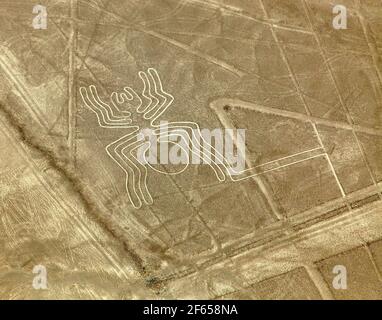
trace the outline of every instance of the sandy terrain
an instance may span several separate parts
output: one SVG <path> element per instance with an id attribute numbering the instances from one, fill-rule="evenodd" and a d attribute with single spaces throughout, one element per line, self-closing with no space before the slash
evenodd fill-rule
<path id="1" fill-rule="evenodd" d="M 347 29 L 334 29 L 333 0 L 165 0 L 145 1 L 125 0 L 46 0 L 39 2 L 47 9 L 47 29 L 37 29 L 32 25 L 34 0 L 3 1 L 0 12 L 0 299 L 7 299 L 294 299 L 382 299 L 382 53 L 382 0 L 341 0 L 347 9 Z M 127 188 L 133 184 L 104 148 L 127 134 L 128 128 L 101 124 L 94 111 L 87 107 L 80 94 L 80 88 L 96 87 L 103 101 L 108 101 L 112 92 L 122 92 L 126 85 L 144 94 L 140 71 L 148 72 L 151 67 L 157 71 L 165 91 L 175 99 L 160 117 L 163 121 L 196 123 L 200 128 L 245 129 L 246 166 L 252 176 L 238 181 L 219 181 L 210 166 L 191 164 L 180 174 L 166 174 L 180 168 L 169 164 L 147 169 L 147 186 L 153 200 L 137 208 L 129 198 Z M 339 265 L 347 269 L 347 289 L 333 288 L 333 268 Z M 35 289 L 33 268 L 38 265 L 46 267 L 48 283 L 46 289 Z M 133 123 L 141 128 L 151 126 L 149 122 L 132 114 Z"/>

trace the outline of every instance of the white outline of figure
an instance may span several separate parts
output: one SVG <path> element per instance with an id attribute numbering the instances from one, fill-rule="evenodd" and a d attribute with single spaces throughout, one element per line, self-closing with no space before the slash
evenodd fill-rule
<path id="1" fill-rule="evenodd" d="M 86 107 L 96 114 L 99 126 L 106 128 L 123 128 L 132 129 L 129 133 L 107 145 L 105 149 L 110 158 L 126 173 L 126 190 L 131 203 L 136 210 L 142 207 L 143 203 L 150 205 L 154 202 L 147 185 L 147 167 L 139 161 L 133 152 L 138 148 L 145 147 L 146 153 L 151 147 L 151 141 L 144 141 L 138 125 L 133 124 L 130 111 L 121 109 L 121 105 L 126 104 L 138 114 L 142 115 L 145 120 L 149 120 L 151 128 L 158 142 L 166 142 L 171 137 L 185 139 L 186 136 L 192 146 L 187 150 L 180 146 L 187 155 L 189 150 L 195 156 L 207 161 L 208 165 L 212 168 L 218 180 L 222 182 L 228 177 L 233 181 L 242 180 L 265 173 L 253 173 L 253 167 L 242 171 L 236 171 L 222 154 L 211 145 L 203 137 L 198 123 L 187 121 L 165 122 L 166 130 L 163 134 L 163 126 L 159 119 L 175 100 L 172 95 L 164 91 L 158 72 L 153 68 L 149 68 L 146 73 L 141 70 L 138 74 L 143 83 L 142 96 L 146 102 L 130 87 L 124 87 L 122 93 L 112 92 L 110 105 L 102 101 L 95 86 L 80 87 L 80 93 Z M 148 163 L 151 169 L 162 174 L 175 174 L 173 173 L 166 173 L 155 168 Z M 190 156 L 186 165 L 178 174 L 186 170 L 190 163 Z M 201 150 L 197 154 L 194 150 Z M 217 158 L 222 160 L 217 163 Z M 244 174 L 244 178 L 239 176 Z"/>

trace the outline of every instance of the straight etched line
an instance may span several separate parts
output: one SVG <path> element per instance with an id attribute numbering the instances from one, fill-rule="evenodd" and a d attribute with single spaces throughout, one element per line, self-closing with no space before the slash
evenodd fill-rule
<path id="1" fill-rule="evenodd" d="M 327 154 L 326 153 L 322 153 L 317 155 L 316 155 L 299 160 L 283 165 L 267 170 L 258 173 L 259 175 L 262 174 L 278 170 L 282 168 L 288 167 L 293 165 L 296 164 L 304 162 L 308 160 L 309 160 L 320 157 L 327 156 Z"/>
<path id="2" fill-rule="evenodd" d="M 215 10 L 218 9 L 226 13 L 248 19 L 264 25 L 271 26 L 277 28 L 295 32 L 307 34 L 312 35 L 311 31 L 300 28 L 294 26 L 282 25 L 276 23 L 276 22 L 269 19 L 265 20 L 251 16 L 241 12 L 244 11 L 240 8 L 236 8 L 232 6 L 226 5 L 209 0 L 210 1 L 202 0 L 193 0 L 190 4 L 198 3 L 204 6 L 208 6 Z"/>
<path id="3" fill-rule="evenodd" d="M 76 165 L 76 114 L 77 102 L 76 95 L 77 97 L 76 88 L 76 61 L 77 39 L 77 26 L 76 21 L 78 7 L 77 4 L 77 0 L 70 0 L 70 12 L 71 18 L 70 24 L 71 30 L 69 38 L 69 59 L 68 82 L 68 139 L 68 144 L 70 155 L 73 165 Z"/>
<path id="4" fill-rule="evenodd" d="M 368 30 L 368 26 L 362 13 L 361 12 L 361 4 L 359 0 L 355 0 L 358 7 L 358 10 L 356 10 L 356 13 L 359 19 L 363 32 L 364 36 L 369 48 L 370 54 L 372 58 L 374 66 L 379 82 L 382 88 L 382 72 L 379 67 L 379 62 L 381 62 L 381 60 L 376 43 L 375 38 L 374 41 L 372 40 L 370 34 L 367 30 Z"/>
<path id="5" fill-rule="evenodd" d="M 226 62 L 204 53 L 189 46 L 173 39 L 164 35 L 158 33 L 154 31 L 145 29 L 145 28 L 137 26 L 137 29 L 142 32 L 169 43 L 177 47 L 182 49 L 187 52 L 205 60 L 218 66 L 240 77 L 244 77 L 247 73 L 242 71 L 231 65 Z"/>
<path id="6" fill-rule="evenodd" d="M 356 132 L 360 132 L 368 134 L 382 137 L 382 130 L 371 128 L 339 121 L 320 118 L 292 111 L 282 110 L 277 108 L 265 106 L 262 105 L 244 101 L 238 99 L 226 98 L 220 98 L 211 103 L 211 105 L 228 105 L 237 108 L 257 111 L 261 113 L 275 115 L 279 116 L 298 120 L 304 122 L 313 122 L 320 125 L 347 130 L 355 130 Z"/>
<path id="7" fill-rule="evenodd" d="M 367 244 L 364 244 L 363 246 L 366 251 L 373 266 L 375 272 L 377 276 L 379 281 L 382 283 L 382 276 L 380 271 L 377 265 L 374 257 L 372 252 Z"/>
<path id="8" fill-rule="evenodd" d="M 332 293 L 318 268 L 314 263 L 309 263 L 304 265 L 304 267 L 308 274 L 310 278 L 319 292 L 321 296 L 324 300 L 334 300 L 334 298 L 333 293 Z"/>

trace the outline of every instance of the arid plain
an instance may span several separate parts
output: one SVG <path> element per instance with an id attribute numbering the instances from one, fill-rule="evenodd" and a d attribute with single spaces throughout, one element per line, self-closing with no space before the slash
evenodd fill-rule
<path id="1" fill-rule="evenodd" d="M 0 299 L 378 299 L 382 296 L 382 0 L 342 0 L 340 4 L 347 8 L 347 29 L 333 28 L 333 0 L 64 0 L 58 1 L 2 0 L 0 7 Z M 95 85 L 105 101 L 110 94 L 128 86 L 141 93 L 143 87 L 138 73 L 154 67 L 160 75 L 164 90 L 175 98 L 162 117 L 164 121 L 197 123 L 201 128 L 246 129 L 246 165 L 261 174 L 238 181 L 218 181 L 210 166 L 193 164 L 180 174 L 164 174 L 172 165 L 167 165 L 160 171 L 148 170 L 147 183 L 153 201 L 138 208 L 133 207 L 127 195 L 125 173 L 107 154 L 105 147 L 125 134 L 125 128 L 103 128 L 81 98 L 80 88 Z M 47 28 L 35 29 L 33 7 L 38 4 L 46 8 Z M 340 289 L 333 287 L 334 266 L 345 266 L 347 287 Z M 43 266 L 47 276 L 47 288 L 36 288 L 33 284 L 35 266 Z"/>

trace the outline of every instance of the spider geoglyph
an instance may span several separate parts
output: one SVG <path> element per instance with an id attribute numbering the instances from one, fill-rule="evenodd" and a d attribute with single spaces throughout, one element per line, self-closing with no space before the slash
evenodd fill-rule
<path id="1" fill-rule="evenodd" d="M 106 103 L 101 99 L 95 86 L 81 87 L 80 92 L 85 105 L 96 114 L 100 126 L 104 128 L 119 128 L 128 129 L 128 133 L 105 147 L 106 152 L 126 174 L 126 190 L 131 203 L 138 210 L 143 204 L 152 205 L 153 200 L 147 185 L 147 166 L 137 159 L 136 150 L 143 147 L 146 151 L 150 149 L 152 142 L 144 140 L 139 128 L 150 128 L 159 142 L 173 142 L 174 138 L 186 140 L 182 147 L 189 146 L 187 152 L 191 152 L 194 156 L 206 159 L 220 182 L 228 178 L 234 181 L 245 179 L 260 174 L 252 172 L 252 168 L 239 171 L 232 167 L 228 160 L 203 138 L 199 125 L 194 122 L 184 121 L 168 122 L 162 123 L 159 119 L 174 101 L 174 97 L 163 90 L 162 83 L 158 73 L 154 68 L 149 68 L 146 72 L 140 71 L 139 76 L 143 83 L 142 95 L 137 94 L 131 87 L 125 87 L 121 93 L 113 92 L 110 97 L 110 103 Z M 149 165 L 150 168 L 164 174 L 169 174 L 168 172 L 160 171 Z M 162 130 L 162 125 L 166 125 L 166 130 Z M 196 154 L 195 149 L 200 150 L 200 153 Z M 138 124 L 144 123 L 144 126 Z"/>

